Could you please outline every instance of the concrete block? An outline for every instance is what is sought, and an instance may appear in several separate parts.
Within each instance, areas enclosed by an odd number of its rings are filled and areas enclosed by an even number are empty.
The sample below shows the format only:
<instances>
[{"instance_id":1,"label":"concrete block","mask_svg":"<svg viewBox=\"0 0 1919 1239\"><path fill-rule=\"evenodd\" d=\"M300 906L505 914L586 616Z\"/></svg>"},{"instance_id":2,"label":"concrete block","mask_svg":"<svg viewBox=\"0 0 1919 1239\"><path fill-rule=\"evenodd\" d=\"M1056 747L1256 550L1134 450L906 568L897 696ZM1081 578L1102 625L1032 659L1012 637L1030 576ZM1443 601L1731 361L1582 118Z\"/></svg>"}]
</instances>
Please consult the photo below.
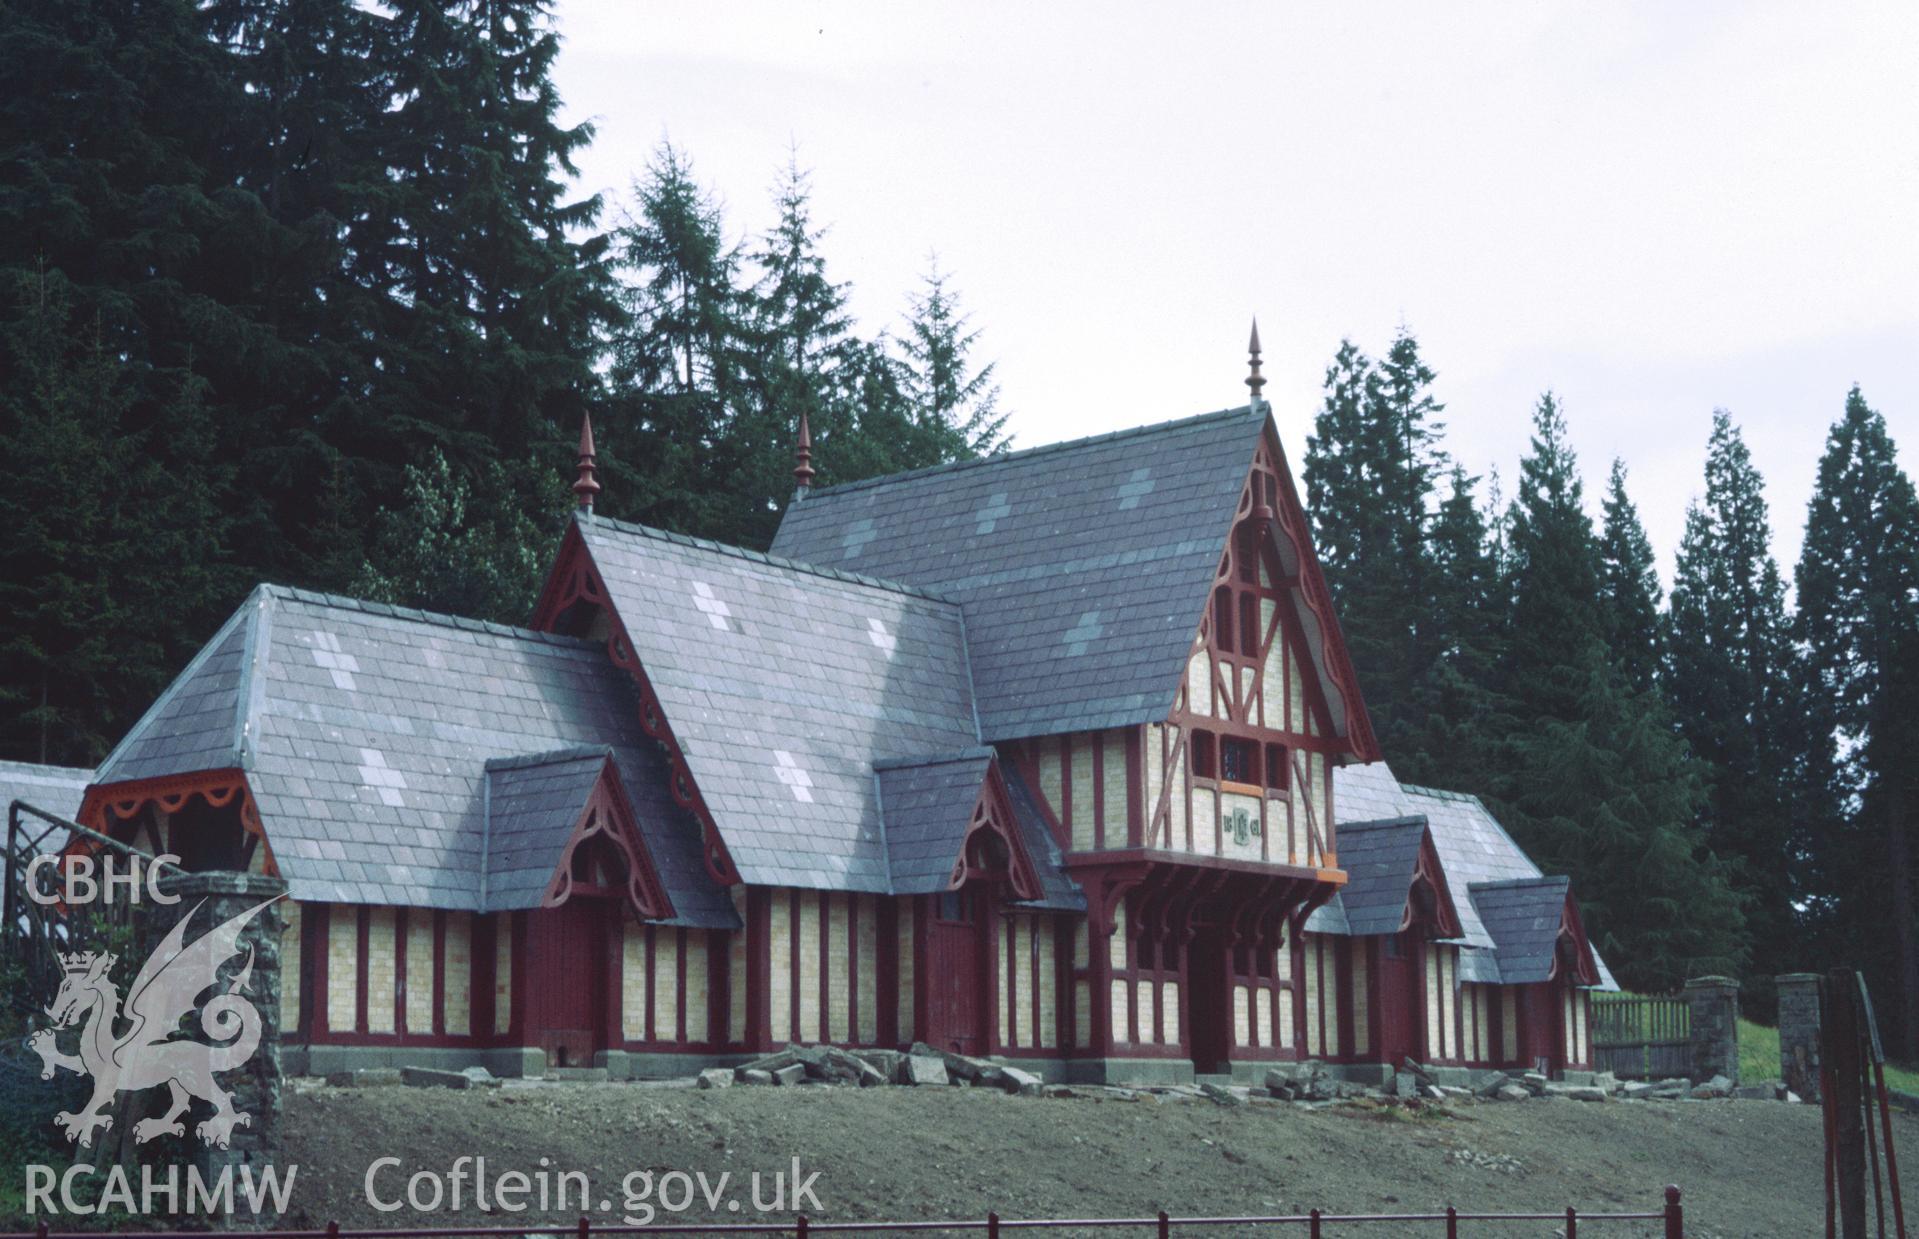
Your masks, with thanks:
<instances>
[{"instance_id":1,"label":"concrete block","mask_svg":"<svg viewBox=\"0 0 1919 1239\"><path fill-rule=\"evenodd\" d=\"M1500 1088L1495 1095L1500 1101L1524 1101L1535 1095L1528 1089L1520 1085L1508 1083Z\"/></svg>"},{"instance_id":2,"label":"concrete block","mask_svg":"<svg viewBox=\"0 0 1919 1239\"><path fill-rule=\"evenodd\" d=\"M735 1081L735 1072L729 1069L716 1067L701 1071L696 1078L696 1087L703 1089L716 1089L730 1087Z\"/></svg>"},{"instance_id":3,"label":"concrete block","mask_svg":"<svg viewBox=\"0 0 1919 1239\"><path fill-rule=\"evenodd\" d=\"M1009 1093L1015 1093L1022 1096L1038 1096L1044 1084L1038 1076L1015 1067L1003 1067L1003 1085Z\"/></svg>"},{"instance_id":4,"label":"concrete block","mask_svg":"<svg viewBox=\"0 0 1919 1239\"><path fill-rule=\"evenodd\" d=\"M737 1070L737 1081L743 1085L771 1085L775 1083L773 1073L759 1068L744 1067Z\"/></svg>"},{"instance_id":5,"label":"concrete block","mask_svg":"<svg viewBox=\"0 0 1919 1239\"><path fill-rule=\"evenodd\" d=\"M906 1083L914 1086L933 1085L946 1085L950 1083L947 1065L943 1059L936 1056L915 1053L908 1055L905 1061Z\"/></svg>"},{"instance_id":6,"label":"concrete block","mask_svg":"<svg viewBox=\"0 0 1919 1239\"><path fill-rule=\"evenodd\" d=\"M460 1090L488 1086L486 1082L477 1081L462 1071L450 1071L431 1068L407 1066L399 1069L402 1084L414 1087L438 1087ZM492 1079L489 1086L498 1087L501 1082Z\"/></svg>"},{"instance_id":7,"label":"concrete block","mask_svg":"<svg viewBox=\"0 0 1919 1239\"><path fill-rule=\"evenodd\" d=\"M326 1078L327 1085L335 1087L369 1087L396 1086L402 1083L401 1070L397 1068L371 1067L330 1072Z\"/></svg>"},{"instance_id":8,"label":"concrete block","mask_svg":"<svg viewBox=\"0 0 1919 1239\"><path fill-rule=\"evenodd\" d=\"M804 1063L794 1062L779 1068L771 1073L774 1081L780 1085L790 1086L799 1084L805 1080L807 1072Z\"/></svg>"}]
</instances>

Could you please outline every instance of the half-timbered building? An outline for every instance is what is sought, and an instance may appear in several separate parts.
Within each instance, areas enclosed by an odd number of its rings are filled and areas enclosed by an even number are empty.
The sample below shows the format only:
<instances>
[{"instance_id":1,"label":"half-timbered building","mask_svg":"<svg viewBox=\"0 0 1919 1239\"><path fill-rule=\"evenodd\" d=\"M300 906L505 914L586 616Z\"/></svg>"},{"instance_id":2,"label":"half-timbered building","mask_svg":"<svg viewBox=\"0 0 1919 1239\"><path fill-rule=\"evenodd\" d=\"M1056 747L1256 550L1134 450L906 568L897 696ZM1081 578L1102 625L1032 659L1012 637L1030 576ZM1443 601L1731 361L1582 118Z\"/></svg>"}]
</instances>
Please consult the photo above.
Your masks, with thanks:
<instances>
[{"instance_id":1,"label":"half-timbered building","mask_svg":"<svg viewBox=\"0 0 1919 1239\"><path fill-rule=\"evenodd\" d=\"M283 945L282 1025L295 1062L316 1070L373 1062L480 1063L507 1074L592 1065L630 1076L740 1059L792 1041L899 1047L915 1042L1022 1061L1055 1079L1180 1079L1318 1060L1361 1073L1409 1056L1442 1064L1583 1065L1585 989L1606 983L1564 879L1544 878L1474 799L1398 785L1379 754L1274 424L1257 398L1251 407L823 490L801 486L767 555L598 517L590 433L582 439L580 499L525 629L262 585L97 770L78 814L84 822L194 867L251 869L285 878L293 904Z\"/></svg>"}]
</instances>

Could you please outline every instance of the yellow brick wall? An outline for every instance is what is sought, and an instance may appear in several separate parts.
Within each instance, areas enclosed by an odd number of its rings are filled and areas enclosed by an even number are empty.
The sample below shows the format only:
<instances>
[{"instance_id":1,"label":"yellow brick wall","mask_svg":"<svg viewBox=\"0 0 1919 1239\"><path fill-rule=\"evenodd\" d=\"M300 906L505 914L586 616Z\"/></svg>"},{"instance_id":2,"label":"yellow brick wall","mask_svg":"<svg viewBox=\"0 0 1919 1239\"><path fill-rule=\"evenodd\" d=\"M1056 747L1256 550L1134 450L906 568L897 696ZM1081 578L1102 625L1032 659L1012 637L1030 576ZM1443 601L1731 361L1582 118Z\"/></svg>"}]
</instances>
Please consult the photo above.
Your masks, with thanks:
<instances>
[{"instance_id":1,"label":"yellow brick wall","mask_svg":"<svg viewBox=\"0 0 1919 1239\"><path fill-rule=\"evenodd\" d=\"M1073 1035L1075 1047L1085 1047L1090 1045L1092 1040L1091 1017L1091 1005L1092 999L1089 981L1076 980L1073 987L1074 1005L1074 1020Z\"/></svg>"},{"instance_id":2,"label":"yellow brick wall","mask_svg":"<svg viewBox=\"0 0 1919 1239\"><path fill-rule=\"evenodd\" d=\"M1255 989L1248 984L1234 985L1234 1044L1240 1046L1251 1046L1256 1044L1253 1011Z\"/></svg>"},{"instance_id":3,"label":"yellow brick wall","mask_svg":"<svg viewBox=\"0 0 1919 1239\"><path fill-rule=\"evenodd\" d=\"M1217 797L1213 789L1195 786L1192 791L1192 851L1202 855L1213 855L1218 853L1217 811Z\"/></svg>"},{"instance_id":4,"label":"yellow brick wall","mask_svg":"<svg viewBox=\"0 0 1919 1239\"><path fill-rule=\"evenodd\" d=\"M678 928L674 932L685 955L685 973L686 1007L684 1017L686 1042L706 1043L710 1033L710 953L707 939L703 933Z\"/></svg>"},{"instance_id":5,"label":"yellow brick wall","mask_svg":"<svg viewBox=\"0 0 1919 1239\"><path fill-rule=\"evenodd\" d=\"M857 914L858 961L857 1018L856 1038L863 1042L875 1042L878 1038L878 962L878 900L870 894L858 895Z\"/></svg>"},{"instance_id":6,"label":"yellow brick wall","mask_svg":"<svg viewBox=\"0 0 1919 1239\"><path fill-rule=\"evenodd\" d=\"M395 1031L395 1016L397 973L396 940L396 910L391 907L373 907L368 913L367 964L367 1028L370 1033L391 1033Z\"/></svg>"},{"instance_id":7,"label":"yellow brick wall","mask_svg":"<svg viewBox=\"0 0 1919 1239\"><path fill-rule=\"evenodd\" d=\"M996 1033L998 1042L1003 1045L1010 1043L1012 1036L1011 1009L1010 991L1012 970L1004 958L997 962L997 990L995 1008L997 1014Z\"/></svg>"},{"instance_id":8,"label":"yellow brick wall","mask_svg":"<svg viewBox=\"0 0 1919 1239\"><path fill-rule=\"evenodd\" d=\"M1318 1057L1322 1052L1322 1036L1320 1020L1321 995L1319 961L1319 938L1308 934L1303 940L1304 991L1305 1051L1309 1057Z\"/></svg>"},{"instance_id":9,"label":"yellow brick wall","mask_svg":"<svg viewBox=\"0 0 1919 1239\"><path fill-rule=\"evenodd\" d=\"M513 919L509 914L496 917L494 991L495 995L494 1020L496 1034L506 1034L511 1026L512 1003L513 931ZM449 942L454 927L449 922ZM449 1000L449 1018L452 1010ZM448 975L451 981L451 967Z\"/></svg>"},{"instance_id":10,"label":"yellow brick wall","mask_svg":"<svg viewBox=\"0 0 1919 1239\"><path fill-rule=\"evenodd\" d=\"M1035 945L1038 975L1038 1043L1041 1048L1057 1048L1058 1042L1056 923L1052 918L1035 918Z\"/></svg>"},{"instance_id":11,"label":"yellow brick wall","mask_svg":"<svg viewBox=\"0 0 1919 1239\"><path fill-rule=\"evenodd\" d=\"M827 931L825 936L827 996L828 1007L823 1025L823 1035L826 1040L843 1041L849 1039L851 1028L851 998L849 961L852 953L850 934L849 897L843 892L834 892L825 896Z\"/></svg>"},{"instance_id":12,"label":"yellow brick wall","mask_svg":"<svg viewBox=\"0 0 1919 1239\"><path fill-rule=\"evenodd\" d=\"M647 1036L647 991L648 957L645 925L626 923L622 945L622 1036L630 1040L644 1040Z\"/></svg>"},{"instance_id":13,"label":"yellow brick wall","mask_svg":"<svg viewBox=\"0 0 1919 1239\"><path fill-rule=\"evenodd\" d=\"M1187 674L1188 708L1194 714L1210 714L1213 710L1213 697L1209 678L1211 659L1207 652L1202 649L1194 652L1189 658Z\"/></svg>"},{"instance_id":14,"label":"yellow brick wall","mask_svg":"<svg viewBox=\"0 0 1919 1239\"><path fill-rule=\"evenodd\" d=\"M1262 725L1276 729L1283 727L1283 677L1282 664L1284 644L1282 636L1276 636L1267 649L1261 670L1260 697L1262 711L1259 717ZM1263 597L1260 601L1262 633L1270 628L1276 607L1274 600Z\"/></svg>"},{"instance_id":15,"label":"yellow brick wall","mask_svg":"<svg viewBox=\"0 0 1919 1239\"><path fill-rule=\"evenodd\" d=\"M1118 730L1102 732L1102 789L1101 816L1106 848L1127 847L1128 784L1125 733Z\"/></svg>"},{"instance_id":16,"label":"yellow brick wall","mask_svg":"<svg viewBox=\"0 0 1919 1239\"><path fill-rule=\"evenodd\" d=\"M1273 1033L1273 1015L1272 990L1261 987L1254 990L1254 1007L1256 1044L1266 1048L1276 1044Z\"/></svg>"},{"instance_id":17,"label":"yellow brick wall","mask_svg":"<svg viewBox=\"0 0 1919 1239\"><path fill-rule=\"evenodd\" d=\"M445 914L445 947L442 1018L444 1031L451 1035L468 1035L472 1030L472 978L473 974L472 921L470 913L454 911Z\"/></svg>"},{"instance_id":18,"label":"yellow brick wall","mask_svg":"<svg viewBox=\"0 0 1919 1239\"><path fill-rule=\"evenodd\" d=\"M1154 820L1165 785L1165 764L1162 756L1167 740L1169 730L1175 733L1178 729L1156 724L1146 726L1143 744L1144 794L1142 817L1147 835L1147 842L1165 847L1173 846L1169 840L1153 838Z\"/></svg>"},{"instance_id":19,"label":"yellow brick wall","mask_svg":"<svg viewBox=\"0 0 1919 1239\"><path fill-rule=\"evenodd\" d=\"M679 990L677 931L662 927L653 927L650 960L652 975L652 1010L650 1040L668 1041L680 1039L677 1013Z\"/></svg>"},{"instance_id":20,"label":"yellow brick wall","mask_svg":"<svg viewBox=\"0 0 1919 1239\"><path fill-rule=\"evenodd\" d=\"M1073 850L1091 850L1095 844L1095 803L1093 775L1093 745L1098 742L1097 732L1072 736L1071 779L1071 838Z\"/></svg>"},{"instance_id":21,"label":"yellow brick wall","mask_svg":"<svg viewBox=\"0 0 1919 1239\"><path fill-rule=\"evenodd\" d=\"M1061 772L1060 738L1056 737L1043 737L1034 743L1034 753L1039 775L1039 791L1056 818L1060 816L1060 812L1063 802L1063 792Z\"/></svg>"},{"instance_id":22,"label":"yellow brick wall","mask_svg":"<svg viewBox=\"0 0 1919 1239\"><path fill-rule=\"evenodd\" d=\"M798 932L795 936L799 953L798 985L800 1038L805 1042L821 1041L823 1025L820 996L821 907L817 892L802 891L798 901Z\"/></svg>"},{"instance_id":23,"label":"yellow brick wall","mask_svg":"<svg viewBox=\"0 0 1919 1239\"><path fill-rule=\"evenodd\" d=\"M1116 1042L1128 1042L1133 1039L1129 1028L1129 994L1130 988L1127 982L1121 979L1113 979L1110 983L1110 1010L1109 1015L1112 1032L1112 1039Z\"/></svg>"},{"instance_id":24,"label":"yellow brick wall","mask_svg":"<svg viewBox=\"0 0 1919 1239\"><path fill-rule=\"evenodd\" d=\"M1295 996L1292 951L1289 942L1284 942L1276 949L1275 974L1278 979L1278 996L1279 1002L1277 1038L1276 1044L1284 1048L1290 1048L1294 1045L1295 1023Z\"/></svg>"},{"instance_id":25,"label":"yellow brick wall","mask_svg":"<svg viewBox=\"0 0 1919 1239\"><path fill-rule=\"evenodd\" d=\"M1443 1043L1443 1057L1453 1059L1458 1057L1457 988L1457 947L1443 946L1439 948L1439 964L1441 991L1441 1028Z\"/></svg>"},{"instance_id":26,"label":"yellow brick wall","mask_svg":"<svg viewBox=\"0 0 1919 1239\"><path fill-rule=\"evenodd\" d=\"M1007 944L1006 957L1001 966L1001 993L1006 999L1000 1039L1002 1046L1033 1045L1031 1022L1031 986L1030 917L1016 915L1005 919L1004 928Z\"/></svg>"},{"instance_id":27,"label":"yellow brick wall","mask_svg":"<svg viewBox=\"0 0 1919 1239\"><path fill-rule=\"evenodd\" d=\"M1188 850L1191 846L1188 824L1189 812L1188 798L1184 793L1187 750L1182 746L1177 748L1169 765L1167 777L1173 791L1170 801L1171 835L1167 845L1174 850Z\"/></svg>"},{"instance_id":28,"label":"yellow brick wall","mask_svg":"<svg viewBox=\"0 0 1919 1239\"><path fill-rule=\"evenodd\" d=\"M1501 1061L1510 1062L1518 1057L1518 1029L1516 992L1509 987L1500 987L1501 1017Z\"/></svg>"},{"instance_id":29,"label":"yellow brick wall","mask_svg":"<svg viewBox=\"0 0 1919 1239\"><path fill-rule=\"evenodd\" d=\"M327 1025L332 1030L350 1032L356 1030L358 1023L358 942L357 907L337 904L329 908L327 952Z\"/></svg>"},{"instance_id":30,"label":"yellow brick wall","mask_svg":"<svg viewBox=\"0 0 1919 1239\"><path fill-rule=\"evenodd\" d=\"M793 933L789 891L775 888L770 894L769 943L770 1032L774 1043L782 1043L792 1038L793 1030L791 969L793 945Z\"/></svg>"},{"instance_id":31,"label":"yellow brick wall","mask_svg":"<svg viewBox=\"0 0 1919 1239\"><path fill-rule=\"evenodd\" d=\"M431 911L417 908L405 911L406 943L405 1019L408 1032L419 1034L433 1032L433 1016L435 953L434 915Z\"/></svg>"},{"instance_id":32,"label":"yellow brick wall","mask_svg":"<svg viewBox=\"0 0 1919 1239\"><path fill-rule=\"evenodd\" d=\"M1439 948L1429 945L1423 948L1426 1037L1426 1052L1429 1057L1439 1057L1441 1048L1439 978Z\"/></svg>"},{"instance_id":33,"label":"yellow brick wall","mask_svg":"<svg viewBox=\"0 0 1919 1239\"><path fill-rule=\"evenodd\" d=\"M1168 979L1160 983L1160 1041L1166 1044L1176 1044L1181 1038L1180 1017L1181 998L1179 981Z\"/></svg>"},{"instance_id":34,"label":"yellow brick wall","mask_svg":"<svg viewBox=\"0 0 1919 1239\"><path fill-rule=\"evenodd\" d=\"M283 1035L292 1035L298 1027L301 1014L302 978L301 958L302 940L302 912L299 904L287 899L283 904L284 924L280 942L281 960L280 1028Z\"/></svg>"},{"instance_id":35,"label":"yellow brick wall","mask_svg":"<svg viewBox=\"0 0 1919 1239\"><path fill-rule=\"evenodd\" d=\"M1157 1043L1160 1039L1160 1025L1155 1006L1155 983L1149 980L1140 980L1135 983L1136 993L1135 997L1140 1043Z\"/></svg>"}]
</instances>

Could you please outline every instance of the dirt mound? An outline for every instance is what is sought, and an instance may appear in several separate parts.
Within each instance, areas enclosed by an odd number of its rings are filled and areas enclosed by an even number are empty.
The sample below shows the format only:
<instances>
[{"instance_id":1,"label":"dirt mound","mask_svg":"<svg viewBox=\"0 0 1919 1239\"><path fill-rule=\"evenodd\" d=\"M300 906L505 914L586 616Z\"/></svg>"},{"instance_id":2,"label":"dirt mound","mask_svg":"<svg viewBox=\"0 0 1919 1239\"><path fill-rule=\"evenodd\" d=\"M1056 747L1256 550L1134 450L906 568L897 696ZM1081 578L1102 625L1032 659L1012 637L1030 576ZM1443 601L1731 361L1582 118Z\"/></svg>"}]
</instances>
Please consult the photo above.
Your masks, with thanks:
<instances>
[{"instance_id":1,"label":"dirt mound","mask_svg":"<svg viewBox=\"0 0 1919 1239\"><path fill-rule=\"evenodd\" d=\"M760 1200L771 1203L775 1172L790 1197L794 1161L812 1179L805 1211L821 1219L980 1217L990 1207L1006 1218L1180 1214L1422 1211L1446 1206L1503 1211L1656 1209L1668 1181L1685 1189L1690 1234L1719 1237L1812 1235L1823 1227L1820 1115L1815 1107L1756 1101L1589 1103L1560 1099L1429 1107L1417 1113L1371 1104L1308 1110L1284 1103L1221 1105L1205 1099L1025 1098L983 1089L685 1088L611 1084L532 1084L473 1093L399 1088L308 1088L289 1093L285 1163L298 1163L298 1223L353 1225L558 1224L584 1213L611 1224L626 1216L663 1225L683 1186L693 1200L678 1216L684 1221L753 1219L751 1174L761 1173ZM507 1213L492 1193L483 1209L473 1196L475 1176L496 1188L507 1170L527 1175L526 1212ZM1919 1119L1895 1119L1906 1183L1919 1182ZM406 1204L409 1177L419 1174L420 1201L440 1190L439 1211L422 1215ZM467 1162L459 1209L449 1207L458 1159L482 1156L484 1171ZM1411 1225L1365 1227L1364 1239L1436 1233ZM1605 1223L1596 1236L1658 1234L1657 1228ZM1551 1235L1553 1225L1509 1224L1500 1233ZM368 1169L376 1199L402 1208L381 1212L367 1199ZM577 1172L565 1185L571 1197L557 1200L555 1175Z\"/></svg>"}]
</instances>

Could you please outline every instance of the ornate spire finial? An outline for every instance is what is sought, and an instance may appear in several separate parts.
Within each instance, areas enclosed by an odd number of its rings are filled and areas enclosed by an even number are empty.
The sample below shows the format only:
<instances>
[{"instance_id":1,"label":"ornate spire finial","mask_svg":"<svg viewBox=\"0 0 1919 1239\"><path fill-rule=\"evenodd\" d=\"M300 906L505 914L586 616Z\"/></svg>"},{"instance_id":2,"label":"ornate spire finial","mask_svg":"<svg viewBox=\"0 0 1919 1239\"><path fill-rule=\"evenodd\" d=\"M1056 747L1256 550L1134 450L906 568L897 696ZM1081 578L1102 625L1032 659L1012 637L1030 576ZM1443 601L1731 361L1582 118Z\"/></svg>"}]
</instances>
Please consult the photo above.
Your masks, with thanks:
<instances>
[{"instance_id":1,"label":"ornate spire finial","mask_svg":"<svg viewBox=\"0 0 1919 1239\"><path fill-rule=\"evenodd\" d=\"M796 464L793 473L796 483L796 491L795 498L802 498L811 487L815 472L811 465L811 445L809 421L806 412L802 411L799 428L796 450Z\"/></svg>"},{"instance_id":2,"label":"ornate spire finial","mask_svg":"<svg viewBox=\"0 0 1919 1239\"><path fill-rule=\"evenodd\" d=\"M1244 381L1250 390L1252 404L1257 405L1262 401L1262 392L1265 381L1261 372L1261 348L1256 317L1253 319L1249 344L1249 374Z\"/></svg>"},{"instance_id":3,"label":"ornate spire finial","mask_svg":"<svg viewBox=\"0 0 1919 1239\"><path fill-rule=\"evenodd\" d=\"M596 478L596 454L589 415L584 415L578 451L578 476L572 488L581 511L591 514L595 498L601 487Z\"/></svg>"}]
</instances>

